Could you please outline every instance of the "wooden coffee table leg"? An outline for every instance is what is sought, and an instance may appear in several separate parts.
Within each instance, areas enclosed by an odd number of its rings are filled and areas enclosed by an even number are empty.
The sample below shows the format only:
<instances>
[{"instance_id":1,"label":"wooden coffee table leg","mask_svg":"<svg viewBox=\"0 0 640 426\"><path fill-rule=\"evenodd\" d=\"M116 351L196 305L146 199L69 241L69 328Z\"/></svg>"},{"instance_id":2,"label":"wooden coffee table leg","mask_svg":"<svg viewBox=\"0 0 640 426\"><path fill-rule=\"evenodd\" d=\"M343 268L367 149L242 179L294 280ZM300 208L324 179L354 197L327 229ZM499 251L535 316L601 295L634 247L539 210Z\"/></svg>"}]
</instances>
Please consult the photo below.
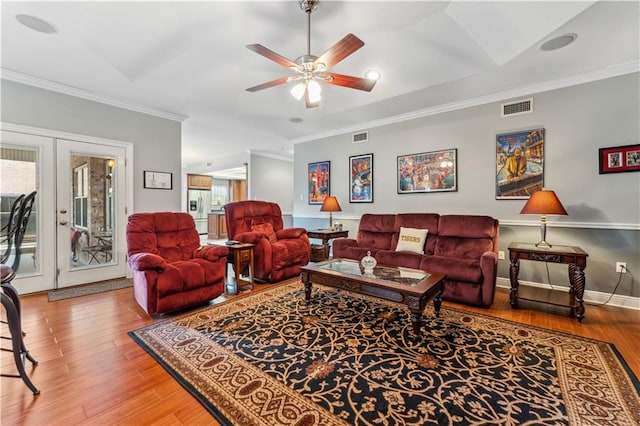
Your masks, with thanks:
<instances>
[{"instance_id":1,"label":"wooden coffee table leg","mask_svg":"<svg viewBox=\"0 0 640 426\"><path fill-rule=\"evenodd\" d=\"M440 312L442 300L441 295L442 295L442 291L440 291L434 298L434 310L436 317L439 317L440 316Z\"/></svg>"},{"instance_id":2,"label":"wooden coffee table leg","mask_svg":"<svg viewBox=\"0 0 640 426\"><path fill-rule=\"evenodd\" d=\"M311 294L312 288L312 284L309 280L308 282L305 282L305 299L308 304L310 301Z\"/></svg>"},{"instance_id":3,"label":"wooden coffee table leg","mask_svg":"<svg viewBox=\"0 0 640 426\"><path fill-rule=\"evenodd\" d=\"M418 311L413 311L413 309L410 313L411 320L413 331L415 338L420 337L421 333L421 323L422 313Z\"/></svg>"}]
</instances>

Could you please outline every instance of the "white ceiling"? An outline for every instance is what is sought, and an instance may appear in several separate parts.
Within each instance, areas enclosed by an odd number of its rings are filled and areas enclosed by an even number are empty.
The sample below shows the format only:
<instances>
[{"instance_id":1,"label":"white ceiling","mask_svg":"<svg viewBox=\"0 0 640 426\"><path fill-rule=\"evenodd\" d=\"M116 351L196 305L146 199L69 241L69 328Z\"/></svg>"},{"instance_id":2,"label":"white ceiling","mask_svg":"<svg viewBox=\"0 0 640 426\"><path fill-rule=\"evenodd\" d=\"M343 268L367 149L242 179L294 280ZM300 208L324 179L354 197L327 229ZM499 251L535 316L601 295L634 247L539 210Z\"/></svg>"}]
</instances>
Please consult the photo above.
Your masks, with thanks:
<instances>
[{"instance_id":1,"label":"white ceiling","mask_svg":"<svg viewBox=\"0 0 640 426\"><path fill-rule=\"evenodd\" d=\"M291 157L294 143L332 134L362 130L378 124L479 103L514 97L640 70L640 2L470 1L322 1L311 17L311 53L318 56L350 32L364 41L365 46L332 68L334 72L362 77L367 69L378 69L383 76L371 93L324 84L321 108L307 109L288 93L291 83L250 94L246 88L292 74L288 70L244 47L256 42L292 60L306 53L306 16L295 1L106 2L2 2L1 77L183 120L182 162L185 166L210 160L204 153L219 158L249 151ZM14 18L19 14L33 15L56 26L56 34L38 33L23 26ZM577 33L577 41L562 49L545 53L538 48L543 41L567 33ZM303 118L301 124L288 121L294 117Z\"/></svg>"}]
</instances>

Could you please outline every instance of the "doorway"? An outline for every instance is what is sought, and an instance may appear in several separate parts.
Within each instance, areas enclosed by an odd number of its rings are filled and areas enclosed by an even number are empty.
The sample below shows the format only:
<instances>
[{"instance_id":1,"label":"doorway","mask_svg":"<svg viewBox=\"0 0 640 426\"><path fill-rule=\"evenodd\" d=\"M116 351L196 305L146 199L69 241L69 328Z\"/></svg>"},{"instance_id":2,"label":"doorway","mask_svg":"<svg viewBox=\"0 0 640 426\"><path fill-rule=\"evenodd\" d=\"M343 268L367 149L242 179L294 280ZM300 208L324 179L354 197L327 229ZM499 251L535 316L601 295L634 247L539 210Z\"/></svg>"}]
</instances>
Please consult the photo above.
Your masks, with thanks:
<instances>
[{"instance_id":1,"label":"doorway","mask_svg":"<svg viewBox=\"0 0 640 426\"><path fill-rule=\"evenodd\" d=\"M51 131L2 124L4 129L10 126L11 130L2 130L2 144L0 197L3 217L6 205L15 194L37 190L37 195L25 240L26 246L14 284L21 294L71 286L125 276L127 272L125 255L126 251L125 235L127 190L131 185L132 178L125 168L125 160L132 150L131 144L86 137L84 142L61 137L77 136Z\"/></svg>"}]
</instances>

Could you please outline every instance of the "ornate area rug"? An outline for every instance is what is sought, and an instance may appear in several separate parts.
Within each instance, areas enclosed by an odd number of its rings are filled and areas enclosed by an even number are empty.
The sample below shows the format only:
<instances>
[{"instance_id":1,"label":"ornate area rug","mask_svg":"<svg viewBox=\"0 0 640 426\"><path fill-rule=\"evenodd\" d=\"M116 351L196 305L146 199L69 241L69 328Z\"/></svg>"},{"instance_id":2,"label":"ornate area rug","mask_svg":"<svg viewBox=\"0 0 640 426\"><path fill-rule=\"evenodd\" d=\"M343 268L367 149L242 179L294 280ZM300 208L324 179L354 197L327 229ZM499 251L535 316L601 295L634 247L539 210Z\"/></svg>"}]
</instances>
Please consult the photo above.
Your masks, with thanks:
<instances>
[{"instance_id":1,"label":"ornate area rug","mask_svg":"<svg viewBox=\"0 0 640 426\"><path fill-rule=\"evenodd\" d=\"M245 425L416 425L441 424L558 424L640 425L640 385L612 345L601 342L444 307L439 318L434 318L430 307L424 312L422 337L414 339L408 311L399 305L314 284L311 305L305 303L302 283L296 282L278 286L138 329L128 333L210 411L222 424Z\"/></svg>"}]
</instances>

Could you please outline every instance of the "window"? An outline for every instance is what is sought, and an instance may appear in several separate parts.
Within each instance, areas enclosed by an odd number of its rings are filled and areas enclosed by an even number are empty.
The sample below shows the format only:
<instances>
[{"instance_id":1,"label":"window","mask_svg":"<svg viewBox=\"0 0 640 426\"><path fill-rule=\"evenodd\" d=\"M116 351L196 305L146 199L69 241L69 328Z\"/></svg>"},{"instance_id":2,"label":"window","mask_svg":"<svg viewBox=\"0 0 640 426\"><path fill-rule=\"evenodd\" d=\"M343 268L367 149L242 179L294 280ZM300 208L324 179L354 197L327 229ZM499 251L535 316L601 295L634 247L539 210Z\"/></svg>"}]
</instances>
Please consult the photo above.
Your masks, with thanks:
<instances>
[{"instance_id":1,"label":"window","mask_svg":"<svg viewBox=\"0 0 640 426\"><path fill-rule=\"evenodd\" d=\"M74 169L74 210L73 214L74 220L74 225L78 227L87 228L88 222L88 183L88 166L86 163Z\"/></svg>"}]
</instances>

